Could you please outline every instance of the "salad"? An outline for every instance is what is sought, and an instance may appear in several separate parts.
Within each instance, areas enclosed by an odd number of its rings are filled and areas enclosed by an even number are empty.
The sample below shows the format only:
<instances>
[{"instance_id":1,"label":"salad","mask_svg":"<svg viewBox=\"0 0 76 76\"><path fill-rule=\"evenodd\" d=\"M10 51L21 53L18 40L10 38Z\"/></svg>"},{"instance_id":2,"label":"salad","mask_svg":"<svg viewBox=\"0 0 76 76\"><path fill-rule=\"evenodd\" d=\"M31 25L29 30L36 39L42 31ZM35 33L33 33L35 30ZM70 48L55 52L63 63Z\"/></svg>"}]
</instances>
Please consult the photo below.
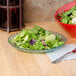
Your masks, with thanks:
<instances>
[{"instance_id":1,"label":"salad","mask_svg":"<svg viewBox=\"0 0 76 76\"><path fill-rule=\"evenodd\" d=\"M60 22L67 24L76 24L76 6L72 7L70 10L66 11L62 11L64 12L61 14L59 14L60 18L60 20L59 18Z\"/></svg>"},{"instance_id":2,"label":"salad","mask_svg":"<svg viewBox=\"0 0 76 76\"><path fill-rule=\"evenodd\" d=\"M60 35L56 35L49 31L42 28L43 27L35 26L34 28L30 29L23 30L16 36L12 39L10 40L14 45L15 43L16 47L27 49L38 50L49 49L57 47L63 45L64 43L62 40Z\"/></svg>"}]
</instances>

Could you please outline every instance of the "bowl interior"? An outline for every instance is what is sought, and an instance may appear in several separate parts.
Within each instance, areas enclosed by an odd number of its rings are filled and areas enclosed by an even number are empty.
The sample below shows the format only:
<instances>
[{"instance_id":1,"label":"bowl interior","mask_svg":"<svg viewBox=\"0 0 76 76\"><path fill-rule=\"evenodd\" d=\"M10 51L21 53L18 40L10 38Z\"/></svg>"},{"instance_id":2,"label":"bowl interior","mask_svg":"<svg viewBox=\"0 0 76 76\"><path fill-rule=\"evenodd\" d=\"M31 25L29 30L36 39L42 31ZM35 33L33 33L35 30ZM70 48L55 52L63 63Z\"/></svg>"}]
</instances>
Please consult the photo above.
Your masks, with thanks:
<instances>
[{"instance_id":1,"label":"bowl interior","mask_svg":"<svg viewBox=\"0 0 76 76\"><path fill-rule=\"evenodd\" d=\"M71 2L63 6L56 11L55 16L58 16L56 15L63 13L61 12L69 10L73 7L76 6L76 1L72 1L74 2Z\"/></svg>"}]
</instances>

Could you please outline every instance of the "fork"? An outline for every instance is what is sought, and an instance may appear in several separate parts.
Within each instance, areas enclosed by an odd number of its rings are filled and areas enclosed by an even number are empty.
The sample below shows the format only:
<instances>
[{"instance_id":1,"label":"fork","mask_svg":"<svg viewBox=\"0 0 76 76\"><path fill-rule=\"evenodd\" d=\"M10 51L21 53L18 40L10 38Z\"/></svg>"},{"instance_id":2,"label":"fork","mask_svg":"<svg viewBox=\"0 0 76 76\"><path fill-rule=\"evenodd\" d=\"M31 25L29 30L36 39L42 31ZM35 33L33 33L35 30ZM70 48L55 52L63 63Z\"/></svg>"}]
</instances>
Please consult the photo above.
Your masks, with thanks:
<instances>
[{"instance_id":1,"label":"fork","mask_svg":"<svg viewBox=\"0 0 76 76\"><path fill-rule=\"evenodd\" d=\"M52 62L53 63L55 64L60 62L68 55L73 54L71 53L76 53L76 48L71 51L66 53L62 56Z\"/></svg>"}]
</instances>

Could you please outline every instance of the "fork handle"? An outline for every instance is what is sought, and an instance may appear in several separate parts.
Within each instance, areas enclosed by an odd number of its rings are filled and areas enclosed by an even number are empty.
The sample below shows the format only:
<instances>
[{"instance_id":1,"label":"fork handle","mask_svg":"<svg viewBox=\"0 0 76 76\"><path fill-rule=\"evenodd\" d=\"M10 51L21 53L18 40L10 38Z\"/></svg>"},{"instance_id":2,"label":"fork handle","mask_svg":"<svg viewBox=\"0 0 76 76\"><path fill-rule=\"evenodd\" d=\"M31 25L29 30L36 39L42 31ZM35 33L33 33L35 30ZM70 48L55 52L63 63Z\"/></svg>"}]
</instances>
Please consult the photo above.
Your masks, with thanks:
<instances>
[{"instance_id":1,"label":"fork handle","mask_svg":"<svg viewBox=\"0 0 76 76\"><path fill-rule=\"evenodd\" d=\"M64 59L67 55L72 53L73 52L69 52L65 54L52 62L53 63L55 64L58 63Z\"/></svg>"}]
</instances>

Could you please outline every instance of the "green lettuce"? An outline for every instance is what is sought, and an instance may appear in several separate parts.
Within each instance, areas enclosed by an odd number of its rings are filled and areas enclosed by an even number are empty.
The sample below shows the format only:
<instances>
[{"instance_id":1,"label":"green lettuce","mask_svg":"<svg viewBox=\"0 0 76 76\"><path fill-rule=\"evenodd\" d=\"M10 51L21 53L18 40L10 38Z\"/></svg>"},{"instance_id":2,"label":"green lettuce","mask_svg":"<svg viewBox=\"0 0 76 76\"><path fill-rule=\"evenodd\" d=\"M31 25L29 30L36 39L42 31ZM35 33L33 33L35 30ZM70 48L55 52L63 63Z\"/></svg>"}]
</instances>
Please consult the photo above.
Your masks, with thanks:
<instances>
[{"instance_id":1,"label":"green lettuce","mask_svg":"<svg viewBox=\"0 0 76 76\"><path fill-rule=\"evenodd\" d=\"M61 36L60 35L56 35L49 31L44 29L43 28L39 26L35 26L35 27L31 29L27 29L23 30L16 36L10 41L18 47L26 49L39 50L45 49L49 49L57 47L62 45L65 43L61 40ZM34 40L35 41L34 44L31 45L31 40ZM45 43L46 45L47 46L44 45ZM42 41L43 41L43 42L42 43Z\"/></svg>"}]
</instances>

